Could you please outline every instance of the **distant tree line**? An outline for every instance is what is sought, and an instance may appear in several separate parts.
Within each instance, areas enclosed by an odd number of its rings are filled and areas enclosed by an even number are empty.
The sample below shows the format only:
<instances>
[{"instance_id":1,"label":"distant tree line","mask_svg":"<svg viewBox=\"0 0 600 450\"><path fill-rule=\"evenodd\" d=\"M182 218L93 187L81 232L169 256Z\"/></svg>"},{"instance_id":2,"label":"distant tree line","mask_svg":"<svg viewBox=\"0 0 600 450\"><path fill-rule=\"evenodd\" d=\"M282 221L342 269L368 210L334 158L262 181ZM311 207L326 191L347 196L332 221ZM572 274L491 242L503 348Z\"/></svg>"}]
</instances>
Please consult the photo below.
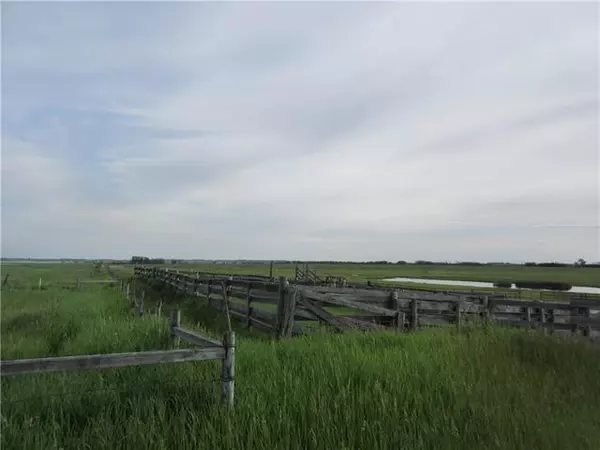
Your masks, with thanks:
<instances>
[{"instance_id":1,"label":"distant tree line","mask_svg":"<svg viewBox=\"0 0 600 450\"><path fill-rule=\"evenodd\" d=\"M523 264L517 264L505 262L491 262L461 261L453 262L441 261L419 260L412 262L401 260L394 262L384 260L368 261L323 261L275 260L275 264L295 264L302 265L307 264L312 265L317 264L340 265L424 265L437 266L441 265L452 266L492 266L507 265L517 266L522 265L528 267L579 267L600 268L600 263L587 263L581 258L573 263L545 262L527 262ZM170 264L184 264L192 261L179 259L152 258L141 256L133 256L130 261L131 264L155 264L159 265ZM212 261L206 260L207 263L228 264L270 264L269 260L240 260L222 261L216 260Z\"/></svg>"},{"instance_id":2,"label":"distant tree line","mask_svg":"<svg viewBox=\"0 0 600 450\"><path fill-rule=\"evenodd\" d=\"M543 262L539 263L531 262L526 262L523 266L532 267L573 267L571 266L579 267L600 268L600 263L587 263L584 259L580 258L572 264L553 262Z\"/></svg>"},{"instance_id":3,"label":"distant tree line","mask_svg":"<svg viewBox=\"0 0 600 450\"><path fill-rule=\"evenodd\" d=\"M164 258L152 258L141 256L132 256L131 260L131 264L165 264L165 261L166 262Z\"/></svg>"}]
</instances>

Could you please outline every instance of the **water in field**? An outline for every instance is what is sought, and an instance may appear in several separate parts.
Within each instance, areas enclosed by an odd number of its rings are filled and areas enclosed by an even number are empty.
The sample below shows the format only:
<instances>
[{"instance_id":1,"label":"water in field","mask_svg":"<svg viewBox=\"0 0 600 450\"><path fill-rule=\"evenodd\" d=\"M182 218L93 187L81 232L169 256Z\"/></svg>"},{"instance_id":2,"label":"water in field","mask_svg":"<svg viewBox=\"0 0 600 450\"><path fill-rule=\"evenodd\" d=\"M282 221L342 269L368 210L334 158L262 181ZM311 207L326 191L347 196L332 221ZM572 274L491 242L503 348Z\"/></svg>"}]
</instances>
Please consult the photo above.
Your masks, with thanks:
<instances>
[{"instance_id":1,"label":"water in field","mask_svg":"<svg viewBox=\"0 0 600 450\"><path fill-rule=\"evenodd\" d=\"M392 278L383 280L381 281L394 282L402 282L426 284L439 285L457 286L481 288L492 288L494 287L493 283L489 282L468 281L458 280L425 279L423 278L411 278L399 277L397 278ZM595 294L600 294L600 287L578 286L574 286L568 291L561 291L564 292L576 293ZM513 284L510 289L517 289L515 285ZM525 288L521 288L524 290L529 290Z\"/></svg>"}]
</instances>

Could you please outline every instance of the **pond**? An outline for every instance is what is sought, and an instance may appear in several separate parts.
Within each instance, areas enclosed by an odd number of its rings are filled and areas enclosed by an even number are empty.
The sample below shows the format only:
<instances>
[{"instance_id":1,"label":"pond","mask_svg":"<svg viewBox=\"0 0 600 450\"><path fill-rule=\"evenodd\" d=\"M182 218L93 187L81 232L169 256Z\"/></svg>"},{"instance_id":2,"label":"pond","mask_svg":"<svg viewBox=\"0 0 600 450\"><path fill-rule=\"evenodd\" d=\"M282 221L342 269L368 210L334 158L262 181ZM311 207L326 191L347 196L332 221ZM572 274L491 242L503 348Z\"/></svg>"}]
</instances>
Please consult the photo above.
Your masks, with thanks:
<instances>
[{"instance_id":1,"label":"pond","mask_svg":"<svg viewBox=\"0 0 600 450\"><path fill-rule=\"evenodd\" d=\"M493 288L494 284L490 282L464 281L460 280L445 280L437 279L409 278L399 277L397 278L392 278L381 280L388 282L402 282L426 284L438 285L457 286L481 288ZM578 286L574 286L568 291L559 291L563 292L593 294L600 294L600 287ZM510 289L518 289L513 283ZM530 290L526 288L521 288L524 290Z\"/></svg>"}]
</instances>

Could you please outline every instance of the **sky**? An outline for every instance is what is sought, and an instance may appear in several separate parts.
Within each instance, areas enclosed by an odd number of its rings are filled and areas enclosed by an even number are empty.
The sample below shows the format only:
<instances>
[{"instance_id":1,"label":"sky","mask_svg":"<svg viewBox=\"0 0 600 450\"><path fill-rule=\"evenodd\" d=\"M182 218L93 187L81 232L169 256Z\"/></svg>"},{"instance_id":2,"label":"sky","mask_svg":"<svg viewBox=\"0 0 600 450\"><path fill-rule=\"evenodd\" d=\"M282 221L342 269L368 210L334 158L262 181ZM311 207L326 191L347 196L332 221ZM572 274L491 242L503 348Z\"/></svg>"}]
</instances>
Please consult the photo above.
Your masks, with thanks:
<instances>
[{"instance_id":1,"label":"sky","mask_svg":"<svg viewBox=\"0 0 600 450\"><path fill-rule=\"evenodd\" d=\"M144 2L2 3L2 38L2 257L40 257L123 258L137 255L185 258L338 260L549 261L600 260L599 63L599 4L594 2L468 3L162 3Z\"/></svg>"}]
</instances>

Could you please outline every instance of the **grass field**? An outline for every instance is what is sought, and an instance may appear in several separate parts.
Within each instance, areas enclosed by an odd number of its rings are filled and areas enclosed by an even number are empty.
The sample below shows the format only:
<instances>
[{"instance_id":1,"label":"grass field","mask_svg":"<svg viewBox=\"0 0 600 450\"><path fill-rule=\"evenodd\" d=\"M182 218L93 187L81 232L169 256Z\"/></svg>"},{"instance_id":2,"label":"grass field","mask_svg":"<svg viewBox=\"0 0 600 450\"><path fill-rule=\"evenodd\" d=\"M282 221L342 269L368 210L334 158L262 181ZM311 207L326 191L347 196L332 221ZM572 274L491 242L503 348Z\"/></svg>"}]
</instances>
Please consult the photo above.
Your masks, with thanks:
<instances>
[{"instance_id":1,"label":"grass field","mask_svg":"<svg viewBox=\"0 0 600 450\"><path fill-rule=\"evenodd\" d=\"M3 449L394 449L599 449L600 441L600 360L597 349L590 346L518 331L487 328L457 332L428 330L402 336L388 333L332 335L320 334L276 343L239 330L236 375L236 406L232 412L219 406L219 361L138 367L91 372L24 375L2 379L1 444ZM88 285L80 291L52 285L49 281L105 276L87 264L44 266L5 266L15 284L2 290L1 359L160 349L171 347L166 320L155 316L136 317L114 287ZM184 325L219 337L224 328L224 319L197 300L188 299L182 304ZM37 291L38 270L44 270L50 287Z\"/></svg>"}]
</instances>

